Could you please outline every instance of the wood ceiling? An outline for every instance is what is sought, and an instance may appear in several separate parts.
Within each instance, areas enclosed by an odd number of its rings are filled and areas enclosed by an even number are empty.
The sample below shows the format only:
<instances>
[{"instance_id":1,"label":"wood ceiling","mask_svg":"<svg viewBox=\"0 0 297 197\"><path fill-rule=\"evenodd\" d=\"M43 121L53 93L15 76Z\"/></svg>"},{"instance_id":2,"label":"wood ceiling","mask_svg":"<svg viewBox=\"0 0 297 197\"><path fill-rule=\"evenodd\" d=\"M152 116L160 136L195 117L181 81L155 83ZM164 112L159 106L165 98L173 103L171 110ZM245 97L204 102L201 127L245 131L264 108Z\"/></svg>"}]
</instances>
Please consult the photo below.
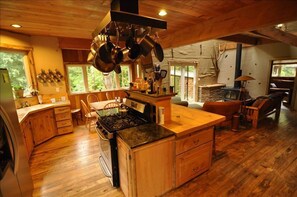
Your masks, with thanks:
<instances>
[{"instance_id":1,"label":"wood ceiling","mask_svg":"<svg viewBox=\"0 0 297 197\"><path fill-rule=\"evenodd\" d=\"M164 48L180 46L210 39L218 38L256 45L269 42L276 40L284 42L297 47L297 26L295 21L297 21L297 0L190 0L186 1L182 0L139 0L139 14L142 15L162 19L167 21L167 30L160 31L161 43ZM28 35L53 36L58 37L92 39L92 33L106 14L110 9L110 0L10 0L0 0L0 13L1 17L0 26L1 29ZM281 31L273 27L280 23L285 23L285 31ZM168 13L165 17L158 16L159 9L166 9ZM15 23L22 25L22 28L16 29L10 26Z\"/></svg>"}]
</instances>

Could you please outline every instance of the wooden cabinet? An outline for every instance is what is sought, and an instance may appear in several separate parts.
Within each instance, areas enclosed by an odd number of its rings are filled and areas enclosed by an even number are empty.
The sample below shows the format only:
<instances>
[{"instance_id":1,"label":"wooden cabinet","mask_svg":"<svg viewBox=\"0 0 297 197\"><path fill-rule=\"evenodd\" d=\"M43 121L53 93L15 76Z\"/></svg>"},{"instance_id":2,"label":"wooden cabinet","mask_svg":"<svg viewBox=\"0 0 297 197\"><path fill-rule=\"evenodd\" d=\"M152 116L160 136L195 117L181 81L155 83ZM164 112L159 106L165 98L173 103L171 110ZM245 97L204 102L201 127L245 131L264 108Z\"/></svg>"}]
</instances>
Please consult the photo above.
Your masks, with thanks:
<instances>
[{"instance_id":1,"label":"wooden cabinet","mask_svg":"<svg viewBox=\"0 0 297 197\"><path fill-rule=\"evenodd\" d=\"M120 174L120 186L125 196L137 196L141 197L150 196L159 196L170 190L174 188L174 137L169 137L162 140L145 145L132 149L130 149L126 143L119 137L117 138L118 146L118 155Z\"/></svg>"},{"instance_id":2,"label":"wooden cabinet","mask_svg":"<svg viewBox=\"0 0 297 197\"><path fill-rule=\"evenodd\" d=\"M213 128L209 128L201 131L195 132L188 135L182 138L176 140L176 187L177 187L197 176L206 171L210 168L211 164L212 155L213 133Z\"/></svg>"},{"instance_id":3,"label":"wooden cabinet","mask_svg":"<svg viewBox=\"0 0 297 197\"><path fill-rule=\"evenodd\" d=\"M73 127L72 123L71 112L70 107L56 107L58 108L54 108L55 117L57 129L58 130L58 134L63 134L73 132Z\"/></svg>"},{"instance_id":4,"label":"wooden cabinet","mask_svg":"<svg viewBox=\"0 0 297 197\"><path fill-rule=\"evenodd\" d=\"M33 136L35 146L55 136L56 134L56 127L55 122L53 109L49 109L49 110L40 111L40 112L30 115L30 120Z\"/></svg>"},{"instance_id":5,"label":"wooden cabinet","mask_svg":"<svg viewBox=\"0 0 297 197\"><path fill-rule=\"evenodd\" d=\"M33 150L34 146L32 131L31 130L30 119L26 118L28 119L26 119L22 122L21 126L23 137L24 143L27 150L28 159L29 159Z\"/></svg>"}]
</instances>

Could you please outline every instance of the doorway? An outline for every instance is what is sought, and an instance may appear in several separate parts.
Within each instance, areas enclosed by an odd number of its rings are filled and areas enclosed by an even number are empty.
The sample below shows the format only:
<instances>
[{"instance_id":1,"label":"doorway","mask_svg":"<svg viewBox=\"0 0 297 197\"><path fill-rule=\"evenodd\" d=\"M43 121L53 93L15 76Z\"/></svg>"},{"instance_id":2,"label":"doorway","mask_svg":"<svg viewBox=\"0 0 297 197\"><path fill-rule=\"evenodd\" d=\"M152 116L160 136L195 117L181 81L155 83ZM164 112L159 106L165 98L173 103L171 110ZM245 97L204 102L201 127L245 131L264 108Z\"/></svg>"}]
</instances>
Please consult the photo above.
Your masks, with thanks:
<instances>
[{"instance_id":1,"label":"doorway","mask_svg":"<svg viewBox=\"0 0 297 197\"><path fill-rule=\"evenodd\" d=\"M293 95L297 93L293 91L295 90L296 92L296 88L297 64L297 59L285 59L283 60L273 60L271 63L271 68L269 84L269 88L268 92L270 93L277 92L283 92L285 95L283 102L285 105L292 106L292 101L294 97Z\"/></svg>"}]
</instances>

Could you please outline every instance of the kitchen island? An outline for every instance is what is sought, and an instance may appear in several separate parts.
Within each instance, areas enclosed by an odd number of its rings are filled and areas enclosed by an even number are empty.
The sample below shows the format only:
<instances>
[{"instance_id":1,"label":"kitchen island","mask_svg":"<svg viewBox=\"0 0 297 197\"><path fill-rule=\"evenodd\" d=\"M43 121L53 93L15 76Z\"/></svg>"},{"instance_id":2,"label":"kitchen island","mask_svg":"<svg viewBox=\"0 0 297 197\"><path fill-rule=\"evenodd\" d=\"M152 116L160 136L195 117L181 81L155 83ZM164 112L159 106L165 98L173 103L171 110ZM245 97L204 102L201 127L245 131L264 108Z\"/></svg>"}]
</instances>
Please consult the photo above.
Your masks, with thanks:
<instances>
[{"instance_id":1,"label":"kitchen island","mask_svg":"<svg viewBox=\"0 0 297 197\"><path fill-rule=\"evenodd\" d=\"M169 121L165 121L165 124L161 126L169 132L173 133L159 140L147 141L143 139L151 139L149 136L156 132L156 129L141 129L133 128L128 131L125 137L120 131L117 138L118 146L119 163L120 173L120 185L123 192L126 196L156 196L161 195L175 188L196 177L210 168L213 148L214 129L214 125L226 120L224 116L182 106L171 104L171 116Z\"/></svg>"}]
</instances>

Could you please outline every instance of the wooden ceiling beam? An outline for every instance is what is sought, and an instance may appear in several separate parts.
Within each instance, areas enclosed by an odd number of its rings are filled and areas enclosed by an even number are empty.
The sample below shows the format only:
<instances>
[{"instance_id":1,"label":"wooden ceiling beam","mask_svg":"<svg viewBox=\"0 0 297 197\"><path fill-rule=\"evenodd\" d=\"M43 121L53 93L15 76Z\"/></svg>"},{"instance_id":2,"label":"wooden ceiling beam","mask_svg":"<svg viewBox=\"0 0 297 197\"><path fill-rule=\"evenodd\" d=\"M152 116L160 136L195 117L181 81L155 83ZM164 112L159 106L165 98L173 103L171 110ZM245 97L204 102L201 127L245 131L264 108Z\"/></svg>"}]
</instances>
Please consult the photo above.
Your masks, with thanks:
<instances>
[{"instance_id":1,"label":"wooden ceiling beam","mask_svg":"<svg viewBox=\"0 0 297 197\"><path fill-rule=\"evenodd\" d=\"M280 30L273 27L269 27L271 28L265 28L257 30L256 31L256 32L269 37L273 39L290 45L295 46L297 47L297 36L294 35Z\"/></svg>"},{"instance_id":2,"label":"wooden ceiling beam","mask_svg":"<svg viewBox=\"0 0 297 197\"><path fill-rule=\"evenodd\" d=\"M225 14L219 17L213 18L197 24L191 26L185 27L169 35L164 32L164 37L161 31L160 33L161 41L163 48L171 48L181 46L211 39L214 39L222 37L241 33L251 31L265 27L275 25L275 24L297 20L297 14L296 9L297 5L297 1L283 0L272 0L270 1L261 1L257 3L233 11Z\"/></svg>"},{"instance_id":3,"label":"wooden ceiling beam","mask_svg":"<svg viewBox=\"0 0 297 197\"><path fill-rule=\"evenodd\" d=\"M238 34L234 35L233 35L219 38L219 39L229 41L238 43L242 43L252 45L257 45L259 43L259 39L254 37L249 36L245 35Z\"/></svg>"}]
</instances>

